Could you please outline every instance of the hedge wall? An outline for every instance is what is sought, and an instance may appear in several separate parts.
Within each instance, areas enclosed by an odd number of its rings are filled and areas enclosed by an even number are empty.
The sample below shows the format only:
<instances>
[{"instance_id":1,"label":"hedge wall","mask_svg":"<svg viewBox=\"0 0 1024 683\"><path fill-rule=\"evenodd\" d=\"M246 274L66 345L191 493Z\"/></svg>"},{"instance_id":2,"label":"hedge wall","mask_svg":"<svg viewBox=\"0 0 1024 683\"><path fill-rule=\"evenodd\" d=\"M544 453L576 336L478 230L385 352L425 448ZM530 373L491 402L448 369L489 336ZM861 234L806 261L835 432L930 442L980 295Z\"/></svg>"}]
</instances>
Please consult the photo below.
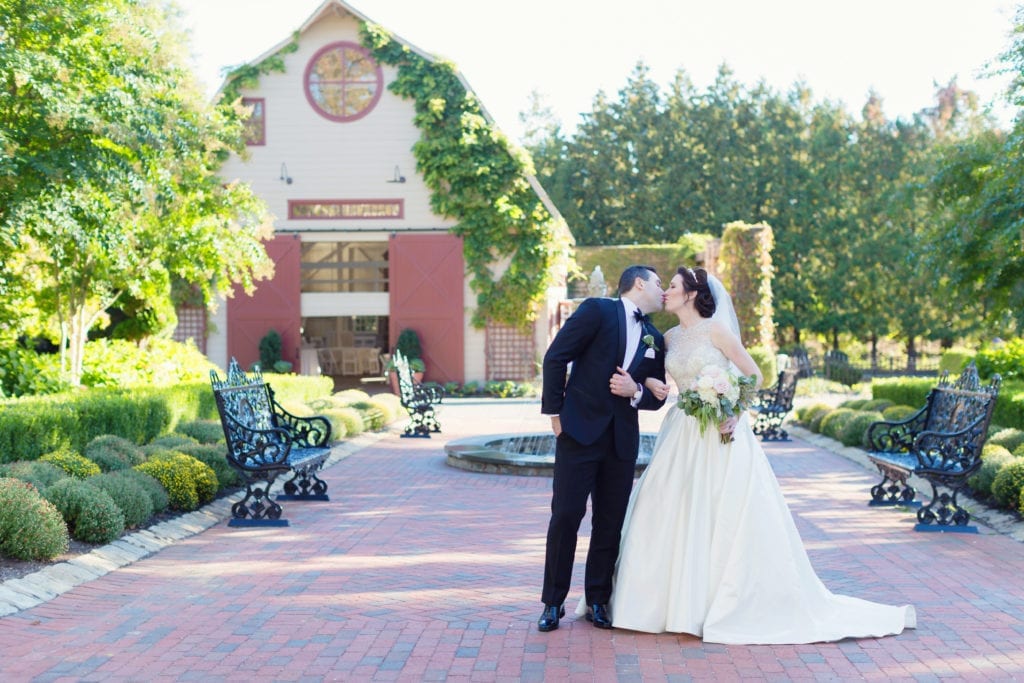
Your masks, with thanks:
<instances>
[{"instance_id":1,"label":"hedge wall","mask_svg":"<svg viewBox=\"0 0 1024 683\"><path fill-rule=\"evenodd\" d=\"M28 397L0 402L0 462L32 460L65 444L80 453L94 437L105 434L121 436L137 444L145 443L172 430L181 422L216 418L216 406L208 383L198 382L165 387L121 389L99 388L40 397Z\"/></svg>"},{"instance_id":2,"label":"hedge wall","mask_svg":"<svg viewBox=\"0 0 1024 683\"><path fill-rule=\"evenodd\" d=\"M897 377L893 378L877 378L872 381L872 395L874 399L884 398L892 400L894 403L916 407L922 407L925 403L928 393L938 382L937 378ZM1024 380L1012 380L1001 383L992 419L992 425L1024 429Z\"/></svg>"}]
</instances>

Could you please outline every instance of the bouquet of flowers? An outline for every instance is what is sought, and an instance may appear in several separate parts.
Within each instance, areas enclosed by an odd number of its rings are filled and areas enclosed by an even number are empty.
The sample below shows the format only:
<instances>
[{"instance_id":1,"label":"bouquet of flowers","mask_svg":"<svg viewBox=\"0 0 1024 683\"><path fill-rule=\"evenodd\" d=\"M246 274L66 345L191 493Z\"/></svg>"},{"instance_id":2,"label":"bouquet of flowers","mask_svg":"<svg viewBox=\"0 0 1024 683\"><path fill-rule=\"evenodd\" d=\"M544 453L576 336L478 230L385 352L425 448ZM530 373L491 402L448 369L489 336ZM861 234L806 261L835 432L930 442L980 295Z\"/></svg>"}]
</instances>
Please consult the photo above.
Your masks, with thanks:
<instances>
[{"instance_id":1,"label":"bouquet of flowers","mask_svg":"<svg viewBox=\"0 0 1024 683\"><path fill-rule=\"evenodd\" d=\"M716 365L708 365L703 368L688 388L680 391L678 405L681 410L697 419L702 436L709 425L717 426L722 422L748 408L753 402L756 396L756 375L747 376L737 375ZM733 434L720 434L722 444L733 442Z\"/></svg>"}]
</instances>

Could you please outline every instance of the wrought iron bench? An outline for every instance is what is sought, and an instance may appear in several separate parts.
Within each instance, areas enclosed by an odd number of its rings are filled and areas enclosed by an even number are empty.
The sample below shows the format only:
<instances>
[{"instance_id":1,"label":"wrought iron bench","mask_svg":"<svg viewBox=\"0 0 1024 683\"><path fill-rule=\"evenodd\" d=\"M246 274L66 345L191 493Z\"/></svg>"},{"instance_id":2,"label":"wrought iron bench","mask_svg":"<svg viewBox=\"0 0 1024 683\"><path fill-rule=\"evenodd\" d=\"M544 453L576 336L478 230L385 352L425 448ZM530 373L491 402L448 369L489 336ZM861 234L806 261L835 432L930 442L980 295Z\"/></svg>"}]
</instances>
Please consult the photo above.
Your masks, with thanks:
<instances>
[{"instance_id":1,"label":"wrought iron bench","mask_svg":"<svg viewBox=\"0 0 1024 683\"><path fill-rule=\"evenodd\" d=\"M920 505L915 499L916 491L907 481L911 473L925 479L932 486L932 497L928 504L918 509L916 531L936 530L973 532L977 529L969 525L970 513L958 505L957 496L968 480L981 466L981 453L1001 383L1000 375L995 375L988 386L981 387L973 361L953 384L948 381L948 373L943 373L938 385L929 392L925 406L913 415L899 422L875 422L869 426L866 435L870 461L876 465L883 478L871 491L871 505ZM949 490L939 494L939 486Z\"/></svg>"},{"instance_id":2,"label":"wrought iron bench","mask_svg":"<svg viewBox=\"0 0 1024 683\"><path fill-rule=\"evenodd\" d=\"M813 364L805 349L801 347L796 347L789 352L790 363L790 367L795 369L797 374L797 378L806 378L814 376Z\"/></svg>"},{"instance_id":3,"label":"wrought iron bench","mask_svg":"<svg viewBox=\"0 0 1024 683\"><path fill-rule=\"evenodd\" d=\"M221 379L216 371L211 371L211 383L227 444L229 464L239 471L247 488L245 497L232 506L232 518L228 526L288 526L287 519L281 519L282 507L269 497L269 490L278 476L290 471L293 475L283 485L284 493L277 496L277 500L328 500L326 483L316 476L330 453L331 426L325 417L298 417L287 412L275 401L273 391L257 368L247 375L232 358L225 378Z\"/></svg>"},{"instance_id":4,"label":"wrought iron bench","mask_svg":"<svg viewBox=\"0 0 1024 683\"><path fill-rule=\"evenodd\" d=\"M439 387L425 385L415 382L408 360L396 349L391 361L397 376L401 404L409 413L410 421L401 437L413 437L430 438L430 432L441 432L440 425L436 417L434 406L441 403L444 391Z\"/></svg>"},{"instance_id":5,"label":"wrought iron bench","mask_svg":"<svg viewBox=\"0 0 1024 683\"><path fill-rule=\"evenodd\" d=\"M759 391L751 408L756 414L753 429L754 433L760 436L763 441L789 441L788 432L782 428L782 423L792 409L799 373L798 368L790 368L780 372L774 386Z\"/></svg>"}]
</instances>

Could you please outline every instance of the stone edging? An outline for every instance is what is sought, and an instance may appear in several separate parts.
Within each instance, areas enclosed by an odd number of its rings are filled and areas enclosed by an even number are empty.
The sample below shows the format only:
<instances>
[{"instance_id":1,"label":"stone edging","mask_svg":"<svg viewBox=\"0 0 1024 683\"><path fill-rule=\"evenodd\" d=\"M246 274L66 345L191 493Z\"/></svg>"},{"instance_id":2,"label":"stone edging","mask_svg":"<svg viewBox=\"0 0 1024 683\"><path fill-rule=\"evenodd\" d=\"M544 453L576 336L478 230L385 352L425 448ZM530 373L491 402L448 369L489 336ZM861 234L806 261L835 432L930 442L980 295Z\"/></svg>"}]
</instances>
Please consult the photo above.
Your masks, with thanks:
<instances>
[{"instance_id":1,"label":"stone edging","mask_svg":"<svg viewBox=\"0 0 1024 683\"><path fill-rule=\"evenodd\" d=\"M10 615L46 602L75 587L151 555L176 542L197 534L230 517L232 505L243 497L243 492L237 492L212 502L195 511L183 514L173 519L125 535L110 543L67 561L54 564L26 576L8 580L0 584L0 617ZM325 469L389 435L391 430L361 434L335 445L325 464ZM270 490L272 494L280 493L283 482L279 479Z\"/></svg>"},{"instance_id":2,"label":"stone edging","mask_svg":"<svg viewBox=\"0 0 1024 683\"><path fill-rule=\"evenodd\" d=\"M1024 524L1014 515L992 508L962 492L958 497L962 506L969 508L972 522L979 522L993 532L1008 536L1019 542L1024 542ZM787 423L786 428L792 435L845 458L860 465L873 474L878 474L878 469L867 459L867 452L860 448L845 446L840 442L819 434L814 433L802 427ZM931 486L927 481L912 474L909 481L921 496L931 494ZM865 505L870 498L870 494L865 490Z\"/></svg>"}]
</instances>

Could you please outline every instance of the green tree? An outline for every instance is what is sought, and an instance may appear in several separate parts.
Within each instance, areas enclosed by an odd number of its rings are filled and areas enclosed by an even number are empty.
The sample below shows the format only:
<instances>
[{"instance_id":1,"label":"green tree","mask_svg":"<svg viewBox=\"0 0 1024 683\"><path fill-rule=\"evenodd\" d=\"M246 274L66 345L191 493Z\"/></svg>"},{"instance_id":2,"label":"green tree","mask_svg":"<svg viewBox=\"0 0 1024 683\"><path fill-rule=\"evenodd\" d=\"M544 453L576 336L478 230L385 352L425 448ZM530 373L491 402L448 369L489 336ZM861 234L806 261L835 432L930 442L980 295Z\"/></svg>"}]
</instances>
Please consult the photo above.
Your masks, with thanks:
<instances>
[{"instance_id":1,"label":"green tree","mask_svg":"<svg viewBox=\"0 0 1024 683\"><path fill-rule=\"evenodd\" d=\"M30 305L53 326L67 352L63 362L71 385L79 384L86 336L108 308L127 296L165 310L175 277L194 285L207 301L236 282L247 289L272 267L260 242L270 231L265 208L247 186L225 183L215 173L229 152L243 153L243 111L233 103L208 105L186 64L184 35L173 12L163 3L126 0L0 0L0 255L7 271L0 285L0 313L9 316ZM6 324L23 329L21 321L7 317Z\"/></svg>"},{"instance_id":2,"label":"green tree","mask_svg":"<svg viewBox=\"0 0 1024 683\"><path fill-rule=\"evenodd\" d=\"M1003 134L984 124L969 98L957 90L954 82L939 91L940 105L936 108L935 119L940 121L938 159L929 186L938 220L931 225L929 231L931 244L930 263L941 267L948 284L948 291L960 305L985 321L988 334L1024 334L1024 163L1024 118L1018 115L1009 134ZM1020 6L1015 17L1011 45L1001 57L1003 70L1013 76L1007 97L1018 110L1024 106L1024 6Z\"/></svg>"}]
</instances>

